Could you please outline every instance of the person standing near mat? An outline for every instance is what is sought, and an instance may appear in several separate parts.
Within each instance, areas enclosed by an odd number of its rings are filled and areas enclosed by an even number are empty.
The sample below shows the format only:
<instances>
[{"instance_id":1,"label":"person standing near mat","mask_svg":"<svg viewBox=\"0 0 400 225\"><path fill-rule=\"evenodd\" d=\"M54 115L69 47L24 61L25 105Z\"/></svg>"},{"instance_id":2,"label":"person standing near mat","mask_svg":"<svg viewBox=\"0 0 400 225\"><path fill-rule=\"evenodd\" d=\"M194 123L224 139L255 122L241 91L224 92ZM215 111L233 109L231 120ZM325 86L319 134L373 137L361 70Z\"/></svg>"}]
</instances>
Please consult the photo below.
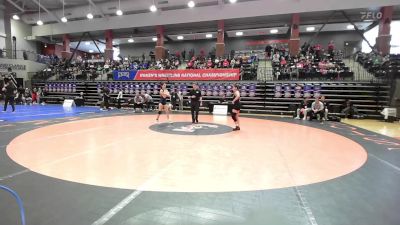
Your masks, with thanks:
<instances>
[{"instance_id":1,"label":"person standing near mat","mask_svg":"<svg viewBox=\"0 0 400 225\"><path fill-rule=\"evenodd\" d=\"M193 83L193 89L190 91L189 96L191 104L191 109L192 121L193 125L195 122L196 124L199 123L198 119L199 111L202 101L201 91L199 90L199 86L195 83Z\"/></svg>"},{"instance_id":2,"label":"person standing near mat","mask_svg":"<svg viewBox=\"0 0 400 225\"><path fill-rule=\"evenodd\" d=\"M232 104L233 104L231 116L233 120L235 123L235 128L233 128L233 131L239 131L240 129L240 125L239 118L241 106L240 99L240 92L237 85L235 85L237 84L233 85L233 99Z\"/></svg>"},{"instance_id":3,"label":"person standing near mat","mask_svg":"<svg viewBox=\"0 0 400 225\"><path fill-rule=\"evenodd\" d=\"M166 83L163 83L160 92L160 100L159 104L158 113L156 120L158 122L159 122L159 118L163 111L166 113L168 121L171 123L169 115L170 113L170 106L171 105L167 104L167 99L171 97L170 93L169 92L166 87L167 87Z\"/></svg>"},{"instance_id":4,"label":"person standing near mat","mask_svg":"<svg viewBox=\"0 0 400 225\"><path fill-rule=\"evenodd\" d=\"M16 92L16 88L13 85L12 81L10 79L4 86L2 89L5 95L5 100L3 112L6 112L7 110L8 103L10 104L12 108L12 112L15 112L15 109L14 100Z\"/></svg>"}]
</instances>

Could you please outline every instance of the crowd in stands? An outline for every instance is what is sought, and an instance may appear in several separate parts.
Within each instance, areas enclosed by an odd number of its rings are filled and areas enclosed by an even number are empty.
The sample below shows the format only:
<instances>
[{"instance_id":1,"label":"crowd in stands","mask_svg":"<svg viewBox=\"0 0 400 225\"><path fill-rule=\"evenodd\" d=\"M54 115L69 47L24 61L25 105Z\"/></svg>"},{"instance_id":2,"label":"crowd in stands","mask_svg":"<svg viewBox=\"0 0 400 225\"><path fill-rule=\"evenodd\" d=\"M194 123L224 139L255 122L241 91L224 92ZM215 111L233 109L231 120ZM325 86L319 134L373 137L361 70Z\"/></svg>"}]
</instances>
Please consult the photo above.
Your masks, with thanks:
<instances>
[{"instance_id":1,"label":"crowd in stands","mask_svg":"<svg viewBox=\"0 0 400 225\"><path fill-rule=\"evenodd\" d=\"M40 87L38 88L35 87L31 89L27 88L22 88L24 87L20 86L17 88L17 92L15 96L15 103L18 104L25 105L40 104L44 104L42 100L43 95L44 97L44 93L43 91Z\"/></svg>"},{"instance_id":2,"label":"crowd in stands","mask_svg":"<svg viewBox=\"0 0 400 225\"><path fill-rule=\"evenodd\" d=\"M266 48L267 51L272 50L266 53L267 57L270 56L272 63L274 78L278 80L300 80L326 79L335 80L353 76L353 71L352 73L342 60L342 51L335 51L335 46L333 41L331 41L328 46L326 52L319 43L310 47L306 42L302 47L300 53L296 56L291 56L288 51L288 49L282 48Z\"/></svg>"},{"instance_id":3,"label":"crowd in stands","mask_svg":"<svg viewBox=\"0 0 400 225\"><path fill-rule=\"evenodd\" d=\"M356 54L355 61L359 62L361 65L376 77L381 78L396 77L400 77L400 55L384 55L375 50L374 50L369 53L364 53L360 52Z\"/></svg>"},{"instance_id":4,"label":"crowd in stands","mask_svg":"<svg viewBox=\"0 0 400 225\"><path fill-rule=\"evenodd\" d=\"M153 59L147 60L144 56L141 58L135 57L129 57L121 58L121 60L113 60L104 62L101 60L76 60L71 63L65 60L57 60L49 64L48 68L45 69L37 74L34 79L46 80L51 76L56 75L58 80L95 80L100 77L107 80L112 79L112 71L117 70L164 70L187 69L201 69L224 68L237 68L241 69L244 65L253 65L257 60L257 58L253 56L222 57L218 57L214 59L201 56L194 56L189 60L185 61L172 54L169 58L158 60Z\"/></svg>"}]
</instances>

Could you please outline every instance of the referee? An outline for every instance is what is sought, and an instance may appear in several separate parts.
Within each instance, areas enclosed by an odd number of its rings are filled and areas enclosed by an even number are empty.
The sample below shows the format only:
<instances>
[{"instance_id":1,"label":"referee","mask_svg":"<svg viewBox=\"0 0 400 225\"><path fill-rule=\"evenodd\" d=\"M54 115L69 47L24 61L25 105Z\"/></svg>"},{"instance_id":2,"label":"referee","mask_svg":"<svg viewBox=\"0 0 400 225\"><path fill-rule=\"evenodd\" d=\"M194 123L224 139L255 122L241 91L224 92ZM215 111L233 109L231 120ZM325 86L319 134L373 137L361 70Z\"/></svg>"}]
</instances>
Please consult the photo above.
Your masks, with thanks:
<instances>
[{"instance_id":1,"label":"referee","mask_svg":"<svg viewBox=\"0 0 400 225\"><path fill-rule=\"evenodd\" d=\"M5 96L5 100L3 112L6 112L8 104L10 104L12 108L12 112L15 112L14 98L15 98L16 89L13 85L12 80L9 80L2 89L2 91L4 91Z\"/></svg>"},{"instance_id":2,"label":"referee","mask_svg":"<svg viewBox=\"0 0 400 225\"><path fill-rule=\"evenodd\" d=\"M199 86L195 83L193 83L193 89L190 91L189 96L191 104L191 111L192 119L192 123L198 123L199 107L200 109L202 99L201 92L199 89Z\"/></svg>"}]
</instances>

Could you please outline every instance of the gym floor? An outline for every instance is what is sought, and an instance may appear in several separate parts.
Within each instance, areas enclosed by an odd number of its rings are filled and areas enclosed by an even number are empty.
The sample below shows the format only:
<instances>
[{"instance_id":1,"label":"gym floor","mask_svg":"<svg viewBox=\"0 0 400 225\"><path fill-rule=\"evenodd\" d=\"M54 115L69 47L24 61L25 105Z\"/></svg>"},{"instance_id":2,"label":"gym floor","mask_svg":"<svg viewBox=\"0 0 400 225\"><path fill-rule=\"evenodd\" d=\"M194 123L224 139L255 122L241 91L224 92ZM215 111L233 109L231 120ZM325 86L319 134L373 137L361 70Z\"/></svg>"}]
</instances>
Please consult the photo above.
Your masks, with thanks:
<instances>
[{"instance_id":1,"label":"gym floor","mask_svg":"<svg viewBox=\"0 0 400 225\"><path fill-rule=\"evenodd\" d=\"M397 124L365 120L347 120L343 123L308 121L301 121L273 116L241 115L242 131L232 133L233 124L229 116L200 115L200 124L192 126L189 113L174 113L171 125L162 114L160 123L155 123L155 113L135 113L115 110L101 113L96 107L81 107L66 111L60 106L18 106L16 113L0 113L0 184L12 188L22 197L26 211L27 225L106 225L208 224L339 225L378 225L400 225L400 216L397 209L400 202L400 143ZM19 224L19 211L14 199L5 192L0 192L0 224ZM375 129L378 133L363 128Z\"/></svg>"}]
</instances>

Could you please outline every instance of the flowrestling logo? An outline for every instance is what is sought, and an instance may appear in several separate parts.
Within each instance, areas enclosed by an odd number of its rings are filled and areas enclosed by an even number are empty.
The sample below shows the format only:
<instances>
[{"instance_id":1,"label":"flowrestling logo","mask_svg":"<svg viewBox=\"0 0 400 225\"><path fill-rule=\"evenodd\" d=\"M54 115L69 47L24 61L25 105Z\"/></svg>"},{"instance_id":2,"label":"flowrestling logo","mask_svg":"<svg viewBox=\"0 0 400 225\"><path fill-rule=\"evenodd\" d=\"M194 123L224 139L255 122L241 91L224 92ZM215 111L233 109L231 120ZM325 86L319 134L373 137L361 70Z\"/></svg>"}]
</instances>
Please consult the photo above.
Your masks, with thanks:
<instances>
[{"instance_id":1,"label":"flowrestling logo","mask_svg":"<svg viewBox=\"0 0 400 225\"><path fill-rule=\"evenodd\" d=\"M171 123L163 123L155 124L149 127L151 130L162 133L180 135L217 135L227 133L232 131L232 128L228 126L220 124L206 123L193 124L189 122L175 122Z\"/></svg>"},{"instance_id":2,"label":"flowrestling logo","mask_svg":"<svg viewBox=\"0 0 400 225\"><path fill-rule=\"evenodd\" d=\"M190 125L182 126L178 128L174 128L173 131L181 132L185 132L192 133L196 131L196 130L205 129L218 129L219 126L218 125L208 124L193 124L195 125Z\"/></svg>"},{"instance_id":3,"label":"flowrestling logo","mask_svg":"<svg viewBox=\"0 0 400 225\"><path fill-rule=\"evenodd\" d=\"M122 71L124 72L118 72L118 79L125 78L129 79L130 75L130 72L126 71Z\"/></svg>"}]
</instances>

